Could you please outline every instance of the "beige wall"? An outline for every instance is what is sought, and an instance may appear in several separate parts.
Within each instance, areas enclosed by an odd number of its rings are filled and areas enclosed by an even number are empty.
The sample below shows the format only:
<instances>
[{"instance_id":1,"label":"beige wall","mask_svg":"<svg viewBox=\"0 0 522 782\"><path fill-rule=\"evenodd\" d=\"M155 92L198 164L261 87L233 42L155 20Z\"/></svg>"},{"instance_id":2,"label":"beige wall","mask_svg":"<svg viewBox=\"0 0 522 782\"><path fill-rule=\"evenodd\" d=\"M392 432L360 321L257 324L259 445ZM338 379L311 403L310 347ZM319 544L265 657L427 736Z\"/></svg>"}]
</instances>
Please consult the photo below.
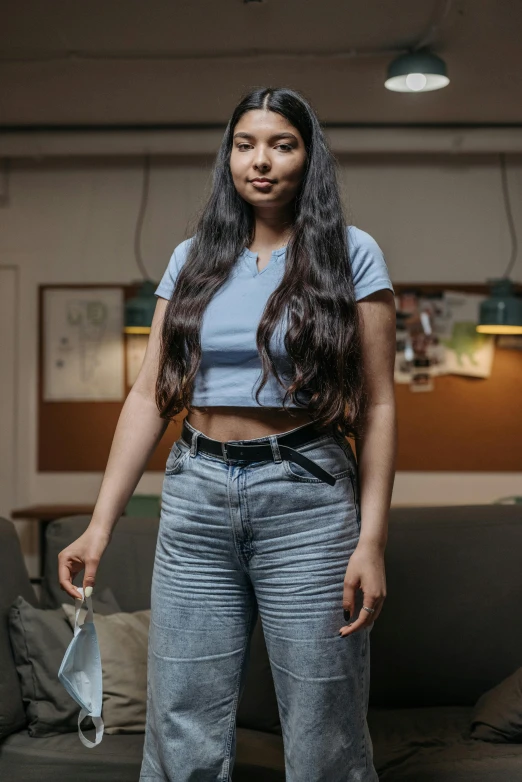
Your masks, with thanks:
<instances>
[{"instance_id":1,"label":"beige wall","mask_svg":"<svg viewBox=\"0 0 522 782\"><path fill-rule=\"evenodd\" d=\"M37 293L39 283L128 282L140 276L133 258L133 238L142 182L142 161L135 158L91 159L14 160L11 165L8 202L0 208L0 266L17 268L19 283L16 290L16 374L12 384L17 390L15 443L1 445L18 455L11 497L3 499L2 513L7 515L12 507L38 502L90 502L97 496L102 474L39 474L36 469ZM510 255L510 241L503 207L499 165L496 155L383 155L342 157L344 197L349 221L374 235L384 251L393 281L480 282L504 272ZM160 279L174 246L185 237L186 224L202 203L209 181L210 159L155 157L152 162L149 201L142 237L142 252L150 274ZM522 474L397 473L393 503L479 503L522 492ZM522 156L510 156L508 173L513 212L519 237L522 237ZM162 474L148 473L141 480L136 491L161 492ZM511 277L522 280L522 261L519 257Z\"/></svg>"}]
</instances>

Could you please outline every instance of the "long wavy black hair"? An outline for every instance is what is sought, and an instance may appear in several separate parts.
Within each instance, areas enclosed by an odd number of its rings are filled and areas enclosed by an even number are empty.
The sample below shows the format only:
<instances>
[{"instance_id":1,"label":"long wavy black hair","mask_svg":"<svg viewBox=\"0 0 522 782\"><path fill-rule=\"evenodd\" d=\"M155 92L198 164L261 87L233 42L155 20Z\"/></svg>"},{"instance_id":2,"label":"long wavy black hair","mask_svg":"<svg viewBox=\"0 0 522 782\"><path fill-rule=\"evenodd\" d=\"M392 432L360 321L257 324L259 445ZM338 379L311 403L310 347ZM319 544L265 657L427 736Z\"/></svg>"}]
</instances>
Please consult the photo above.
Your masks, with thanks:
<instances>
[{"instance_id":1,"label":"long wavy black hair","mask_svg":"<svg viewBox=\"0 0 522 782\"><path fill-rule=\"evenodd\" d=\"M293 89L267 87L249 91L238 103L228 123L213 167L211 193L197 221L195 234L164 315L155 402L162 417L170 420L185 409L189 411L205 409L191 406L192 389L201 359L200 330L204 311L212 298L228 278L242 250L254 241L255 217L253 207L240 196L234 185L229 164L235 127L242 116L250 110L265 109L279 113L301 133L306 151L305 171L293 205L294 220L286 252L285 270L281 281L268 300L257 330L256 341L262 364L262 378L254 396L257 402L271 372L285 391L282 410L292 413L287 404L289 399L298 408L307 409L310 418L320 426L333 425L345 435L358 437L365 400L362 366L361 330L355 298L345 219L339 191L337 162L329 149L318 118L306 99ZM286 314L288 327L283 341L293 370L288 385L284 382L270 352L270 337Z\"/></svg>"}]
</instances>

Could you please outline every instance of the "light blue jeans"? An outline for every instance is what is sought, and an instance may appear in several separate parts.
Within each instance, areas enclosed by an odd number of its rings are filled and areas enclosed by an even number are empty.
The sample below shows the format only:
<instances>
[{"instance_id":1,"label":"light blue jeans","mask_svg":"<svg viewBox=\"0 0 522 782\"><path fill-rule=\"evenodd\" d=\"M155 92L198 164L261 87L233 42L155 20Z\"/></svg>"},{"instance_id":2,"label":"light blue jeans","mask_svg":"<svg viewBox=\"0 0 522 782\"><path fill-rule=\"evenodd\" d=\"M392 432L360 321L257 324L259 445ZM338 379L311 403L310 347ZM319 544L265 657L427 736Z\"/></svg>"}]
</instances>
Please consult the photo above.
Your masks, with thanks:
<instances>
[{"instance_id":1,"label":"light blue jeans","mask_svg":"<svg viewBox=\"0 0 522 782\"><path fill-rule=\"evenodd\" d=\"M259 611L273 677L282 727L286 782L379 782L373 763L373 747L367 724L371 625L344 638L338 632L346 623L342 606L344 574L359 538L361 526L357 464L348 440L331 430L297 449L338 478L332 487L292 461L226 461L196 450L197 437L203 434L190 425L192 447L180 439L173 445L167 461L151 591L151 621L149 637L147 718L140 782L231 782L236 748L236 714L244 683L252 633ZM270 442L277 457L277 442L274 436L228 442L248 444ZM358 591L355 618L362 607L362 593Z\"/></svg>"}]
</instances>

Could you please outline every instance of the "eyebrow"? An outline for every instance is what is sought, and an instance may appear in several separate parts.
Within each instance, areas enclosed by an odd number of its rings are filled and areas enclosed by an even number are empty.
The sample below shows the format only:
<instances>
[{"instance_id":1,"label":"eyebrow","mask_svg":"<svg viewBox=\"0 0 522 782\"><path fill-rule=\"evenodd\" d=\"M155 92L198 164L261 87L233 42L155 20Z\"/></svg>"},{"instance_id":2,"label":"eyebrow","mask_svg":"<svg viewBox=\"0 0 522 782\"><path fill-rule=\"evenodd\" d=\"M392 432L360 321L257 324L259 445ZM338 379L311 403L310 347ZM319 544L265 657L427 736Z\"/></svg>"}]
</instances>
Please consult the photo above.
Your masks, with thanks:
<instances>
[{"instance_id":1,"label":"eyebrow","mask_svg":"<svg viewBox=\"0 0 522 782\"><path fill-rule=\"evenodd\" d=\"M273 140L281 138L292 138L296 141L298 140L296 136L290 132L281 132L272 135L268 140ZM256 137L251 134L246 132L239 132L234 135L234 139L239 137L252 139Z\"/></svg>"}]
</instances>

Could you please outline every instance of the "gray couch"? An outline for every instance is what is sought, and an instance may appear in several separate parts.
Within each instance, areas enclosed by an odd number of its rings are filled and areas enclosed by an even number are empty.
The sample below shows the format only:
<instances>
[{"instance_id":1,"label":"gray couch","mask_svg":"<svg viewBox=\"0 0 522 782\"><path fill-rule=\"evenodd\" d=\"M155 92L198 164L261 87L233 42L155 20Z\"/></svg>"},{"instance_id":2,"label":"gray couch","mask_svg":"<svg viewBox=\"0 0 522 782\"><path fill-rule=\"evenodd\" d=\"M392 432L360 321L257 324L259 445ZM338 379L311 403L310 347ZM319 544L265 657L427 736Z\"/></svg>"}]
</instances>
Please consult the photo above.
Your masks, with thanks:
<instances>
[{"instance_id":1,"label":"gray couch","mask_svg":"<svg viewBox=\"0 0 522 782\"><path fill-rule=\"evenodd\" d=\"M371 676L369 725L374 747L374 761L382 782L515 782L522 779L522 743L494 743L470 737L470 717L477 698L522 666L522 628L519 616L522 599L522 507L504 505L391 508L386 556L388 600L371 633ZM80 742L76 731L45 738L32 738L27 732L16 669L9 644L7 609L20 594L35 606L39 603L29 582L13 524L0 518L0 736L0 780L54 782L58 779L92 782L134 782L138 781L144 734L105 735L99 746L88 750ZM277 719L277 706L260 623L254 634L245 689L237 717L237 753L233 779L237 782L284 781L283 741ZM150 608L150 589L158 519L121 518L98 570L97 591L109 585L123 611ZM86 528L89 518L77 517L55 521L47 527L47 559L40 607L55 608L70 598L58 587L56 554ZM74 581L82 585L82 573Z\"/></svg>"}]
</instances>

